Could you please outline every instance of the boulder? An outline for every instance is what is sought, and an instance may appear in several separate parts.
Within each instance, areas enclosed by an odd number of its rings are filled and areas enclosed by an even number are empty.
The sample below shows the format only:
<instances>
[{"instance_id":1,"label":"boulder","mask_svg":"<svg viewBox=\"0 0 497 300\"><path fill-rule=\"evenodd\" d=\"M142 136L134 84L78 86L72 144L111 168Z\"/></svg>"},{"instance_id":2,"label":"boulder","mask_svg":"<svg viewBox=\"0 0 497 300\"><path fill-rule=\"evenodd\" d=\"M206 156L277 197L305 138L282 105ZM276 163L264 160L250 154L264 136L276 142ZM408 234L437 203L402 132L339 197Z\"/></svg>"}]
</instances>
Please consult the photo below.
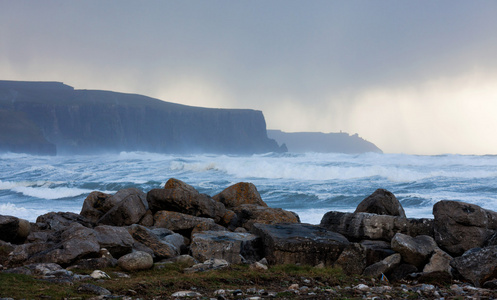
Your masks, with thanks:
<instances>
[{"instance_id":1,"label":"boulder","mask_svg":"<svg viewBox=\"0 0 497 300\"><path fill-rule=\"evenodd\" d=\"M435 249L439 247L437 245L432 237L424 235L413 237L401 233L397 233L391 240L391 245L393 250L401 254L402 258L406 263L411 264L417 267L418 269L423 267L427 263Z\"/></svg>"},{"instance_id":2,"label":"boulder","mask_svg":"<svg viewBox=\"0 0 497 300\"><path fill-rule=\"evenodd\" d=\"M445 272L449 274L452 274L452 267L450 266L450 262L451 262L453 258L448 254L439 248L437 247L434 251L430 259L428 264L426 264L423 270L424 273L443 272Z\"/></svg>"},{"instance_id":3,"label":"boulder","mask_svg":"<svg viewBox=\"0 0 497 300\"><path fill-rule=\"evenodd\" d=\"M492 211L486 210L476 205L462 202L445 200L436 203L433 208L434 220L434 236L437 243L443 250L454 256L458 256L462 254L466 251L475 247L482 247L493 234L497 228L497 213Z\"/></svg>"},{"instance_id":4,"label":"boulder","mask_svg":"<svg viewBox=\"0 0 497 300\"><path fill-rule=\"evenodd\" d=\"M252 232L262 238L264 254L270 264L294 264L317 265L322 262L326 265L332 265L338 258L344 249L349 245L349 241L342 235L338 233L328 231L321 227L308 224L264 224L253 224Z\"/></svg>"},{"instance_id":5,"label":"boulder","mask_svg":"<svg viewBox=\"0 0 497 300\"><path fill-rule=\"evenodd\" d=\"M241 182L227 188L218 194L213 197L213 199L220 202L224 204L226 208L230 209L244 204L252 204L267 207L267 205L262 199L254 184L245 182Z\"/></svg>"},{"instance_id":6,"label":"boulder","mask_svg":"<svg viewBox=\"0 0 497 300\"><path fill-rule=\"evenodd\" d=\"M124 226L138 223L146 213L148 209L148 204L145 193L135 188L130 188L118 191L115 195L111 196L109 202L116 204L102 216L97 222L100 224L119 226Z\"/></svg>"},{"instance_id":7,"label":"boulder","mask_svg":"<svg viewBox=\"0 0 497 300\"><path fill-rule=\"evenodd\" d=\"M145 252L140 251L136 251L123 256L118 259L118 266L127 271L134 271L145 270L149 269L153 267L153 259L151 255Z\"/></svg>"},{"instance_id":8,"label":"boulder","mask_svg":"<svg viewBox=\"0 0 497 300\"><path fill-rule=\"evenodd\" d=\"M389 256L381 261L367 267L365 269L363 273L364 276L377 278L381 276L383 274L387 274L401 264L401 255L397 253L393 254L393 255Z\"/></svg>"},{"instance_id":9,"label":"boulder","mask_svg":"<svg viewBox=\"0 0 497 300\"><path fill-rule=\"evenodd\" d=\"M274 208L262 206L251 204L243 204L239 206L232 209L237 214L237 226L243 227L247 229L247 230L251 230L252 226L257 223L266 224L291 223L301 223L298 217L295 213L279 208Z\"/></svg>"},{"instance_id":10,"label":"boulder","mask_svg":"<svg viewBox=\"0 0 497 300\"><path fill-rule=\"evenodd\" d=\"M256 261L260 259L261 245L260 238L250 233L238 233L226 231L207 231L193 234L190 249L193 257L199 261L204 261L213 258L224 259L231 264L238 264Z\"/></svg>"},{"instance_id":11,"label":"boulder","mask_svg":"<svg viewBox=\"0 0 497 300\"><path fill-rule=\"evenodd\" d=\"M334 265L341 267L345 274L349 275L353 275L355 274L359 275L363 272L367 265L367 249L362 245L358 243L352 243L345 248L336 261Z\"/></svg>"},{"instance_id":12,"label":"boulder","mask_svg":"<svg viewBox=\"0 0 497 300\"><path fill-rule=\"evenodd\" d=\"M102 225L94 228L96 235L97 240L101 248L106 248L112 255L114 257L118 258L132 251L134 241L132 237L126 228L106 225Z\"/></svg>"},{"instance_id":13,"label":"boulder","mask_svg":"<svg viewBox=\"0 0 497 300\"><path fill-rule=\"evenodd\" d=\"M385 215L381 215L366 213L350 213L331 211L325 214L322 219L320 225L328 230L340 233L352 240L360 241L361 240L379 240L390 241L396 233L403 233L411 236L424 235L433 236L433 220L429 219L414 219Z\"/></svg>"},{"instance_id":14,"label":"boulder","mask_svg":"<svg viewBox=\"0 0 497 300\"><path fill-rule=\"evenodd\" d=\"M79 259L90 257L97 257L99 253L100 247L96 235L96 233L93 229L87 228L78 223L74 223L61 233L61 242L53 247L45 251L39 252L31 256L28 260L29 263L56 263L65 266L69 265Z\"/></svg>"},{"instance_id":15,"label":"boulder","mask_svg":"<svg viewBox=\"0 0 497 300\"><path fill-rule=\"evenodd\" d=\"M85 217L75 213L69 212L51 212L37 217L36 222L36 227L41 230L45 230L62 231L66 229L75 223L79 223L85 227L93 228L93 224L87 219Z\"/></svg>"},{"instance_id":16,"label":"boulder","mask_svg":"<svg viewBox=\"0 0 497 300\"><path fill-rule=\"evenodd\" d=\"M180 233L189 238L191 234L195 228L195 232L209 230L226 231L227 229L215 223L213 219L193 216L176 212L168 211L158 211L154 216L154 226L160 228L166 228L173 231Z\"/></svg>"},{"instance_id":17,"label":"boulder","mask_svg":"<svg viewBox=\"0 0 497 300\"><path fill-rule=\"evenodd\" d=\"M377 240L365 240L360 242L361 246L363 247L366 252L366 266L368 266L378 262L395 253L391 248L391 243L385 241Z\"/></svg>"},{"instance_id":18,"label":"boulder","mask_svg":"<svg viewBox=\"0 0 497 300\"><path fill-rule=\"evenodd\" d=\"M182 186L168 189L153 189L147 193L147 200L152 211L155 212L164 210L177 212L199 217L205 217L214 219L216 223L221 221L226 212L226 210L223 204L214 200L205 194L194 193L189 189Z\"/></svg>"},{"instance_id":19,"label":"boulder","mask_svg":"<svg viewBox=\"0 0 497 300\"><path fill-rule=\"evenodd\" d=\"M456 269L461 276L473 283L476 287L480 287L486 282L497 278L497 246L490 246L483 248L476 248L468 250L461 256L454 258L451 262L451 266Z\"/></svg>"},{"instance_id":20,"label":"boulder","mask_svg":"<svg viewBox=\"0 0 497 300\"><path fill-rule=\"evenodd\" d=\"M158 259L162 259L174 257L180 254L180 248L164 240L164 238L175 233L164 228L160 228L152 230L140 225L136 224L128 227L128 231L135 240L149 248L153 251L154 256Z\"/></svg>"},{"instance_id":21,"label":"boulder","mask_svg":"<svg viewBox=\"0 0 497 300\"><path fill-rule=\"evenodd\" d=\"M20 219L16 217L10 216L0 215L0 240L7 242L11 242L17 244L23 243L26 239L30 232L30 223L26 220Z\"/></svg>"},{"instance_id":22,"label":"boulder","mask_svg":"<svg viewBox=\"0 0 497 300\"><path fill-rule=\"evenodd\" d=\"M393 216L406 217L403 207L394 195L394 194L384 189L377 189L375 192L363 200L356 208L355 213L362 212L375 214L382 215L388 215Z\"/></svg>"},{"instance_id":23,"label":"boulder","mask_svg":"<svg viewBox=\"0 0 497 300\"><path fill-rule=\"evenodd\" d=\"M116 199L110 199L111 195L97 191L93 191L85 198L80 215L88 219L91 223L96 224L101 217L107 212L117 203L112 201Z\"/></svg>"}]
</instances>

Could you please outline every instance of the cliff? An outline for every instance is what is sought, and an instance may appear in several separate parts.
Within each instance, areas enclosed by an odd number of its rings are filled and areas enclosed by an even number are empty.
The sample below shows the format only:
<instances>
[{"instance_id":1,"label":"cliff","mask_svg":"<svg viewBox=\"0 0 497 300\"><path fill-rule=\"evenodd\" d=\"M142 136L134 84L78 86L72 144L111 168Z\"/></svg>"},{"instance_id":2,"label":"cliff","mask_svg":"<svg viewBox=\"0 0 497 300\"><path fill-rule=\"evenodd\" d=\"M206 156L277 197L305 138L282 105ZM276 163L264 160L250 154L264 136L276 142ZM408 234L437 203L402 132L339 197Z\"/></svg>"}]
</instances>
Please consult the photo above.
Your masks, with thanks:
<instances>
[{"instance_id":1,"label":"cliff","mask_svg":"<svg viewBox=\"0 0 497 300\"><path fill-rule=\"evenodd\" d=\"M372 143L361 138L357 134L351 135L347 133L332 133L310 132L299 132L289 133L278 130L268 130L268 136L280 143L286 144L288 151L298 153L311 152L326 153L330 152L345 153L362 153L371 152L382 153L382 150Z\"/></svg>"},{"instance_id":2,"label":"cliff","mask_svg":"<svg viewBox=\"0 0 497 300\"><path fill-rule=\"evenodd\" d=\"M276 142L267 137L265 120L262 111L234 109L213 109L187 106L163 101L141 95L92 90L78 90L58 82L34 82L0 81L0 110L22 114L25 120L34 125L42 137L57 147L57 154L133 151L146 151L164 153L210 153L247 154L281 151ZM28 143L31 139L26 135L19 133L22 143Z\"/></svg>"}]
</instances>

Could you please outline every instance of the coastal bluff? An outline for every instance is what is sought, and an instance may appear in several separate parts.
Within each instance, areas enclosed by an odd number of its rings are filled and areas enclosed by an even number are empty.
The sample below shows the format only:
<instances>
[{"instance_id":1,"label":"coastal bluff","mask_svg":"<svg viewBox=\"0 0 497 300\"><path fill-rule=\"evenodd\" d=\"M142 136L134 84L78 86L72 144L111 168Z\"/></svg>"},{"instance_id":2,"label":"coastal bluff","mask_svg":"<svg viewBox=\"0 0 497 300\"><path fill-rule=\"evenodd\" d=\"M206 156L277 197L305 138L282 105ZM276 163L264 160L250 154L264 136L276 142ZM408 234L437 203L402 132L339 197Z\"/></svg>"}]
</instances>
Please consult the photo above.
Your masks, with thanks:
<instances>
[{"instance_id":1,"label":"coastal bluff","mask_svg":"<svg viewBox=\"0 0 497 300\"><path fill-rule=\"evenodd\" d=\"M372 278L381 282L399 282L437 283L443 286L462 281L472 286L473 293L497 288L497 213L469 203L446 200L436 203L433 209L434 219L419 219L407 218L401 205L393 193L380 188L364 199L354 213L331 211L324 215L319 225L303 224L296 213L278 208L269 207L261 198L255 186L251 183L241 182L231 186L214 196L199 193L194 187L171 177L163 187L144 192L134 188L123 189L112 195L96 191L89 194L85 200L80 214L64 212L52 212L38 217L35 223L10 216L0 215L0 269L4 273L38 274L39 270L48 270L40 276L64 276L65 280L77 281L84 277L69 270L91 269L90 270L118 267L125 272L135 272L163 266L168 263L181 261L186 267L183 272L192 273L225 268L233 264L249 264L252 268L262 270L281 264L314 266L318 268L339 267L345 274ZM434 293L435 286L424 286L425 292Z\"/></svg>"},{"instance_id":2,"label":"coastal bluff","mask_svg":"<svg viewBox=\"0 0 497 300\"><path fill-rule=\"evenodd\" d=\"M195 107L172 103L140 95L96 90L79 90L59 82L36 82L8 81L2 80L0 84L0 151L21 152L46 155L65 154L79 154L130 151L142 151L162 153L191 153L250 154L256 153L281 152L285 150L267 136L265 119L261 111L246 109L218 109Z\"/></svg>"}]
</instances>

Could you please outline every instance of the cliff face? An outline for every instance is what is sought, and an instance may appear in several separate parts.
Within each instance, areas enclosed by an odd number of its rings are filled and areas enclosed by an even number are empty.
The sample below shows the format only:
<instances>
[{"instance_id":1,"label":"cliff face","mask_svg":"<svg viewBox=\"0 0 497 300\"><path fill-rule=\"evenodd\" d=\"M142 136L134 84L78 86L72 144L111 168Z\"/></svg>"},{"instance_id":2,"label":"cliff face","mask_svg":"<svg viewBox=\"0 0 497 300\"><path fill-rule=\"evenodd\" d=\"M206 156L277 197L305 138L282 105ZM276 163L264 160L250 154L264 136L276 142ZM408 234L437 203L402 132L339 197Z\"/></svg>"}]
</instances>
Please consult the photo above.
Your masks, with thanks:
<instances>
[{"instance_id":1,"label":"cliff face","mask_svg":"<svg viewBox=\"0 0 497 300\"><path fill-rule=\"evenodd\" d=\"M61 83L51 82L22 82L0 81L0 110L24 113L27 119L37 126L46 140L56 145L58 153L89 153L115 151L145 151L165 153L234 153L247 154L280 151L277 143L267 137L265 120L261 111L232 109L212 109L186 106L167 102L139 95L118 93L109 91L77 90Z\"/></svg>"},{"instance_id":2,"label":"cliff face","mask_svg":"<svg viewBox=\"0 0 497 300\"><path fill-rule=\"evenodd\" d=\"M311 152L326 153L330 152L355 154L356 153L362 153L371 152L382 153L382 150L372 143L361 138L357 134L351 135L342 132L338 133L303 132L299 132L289 133L278 130L268 130L268 136L280 143L286 144L288 151L298 153Z\"/></svg>"}]
</instances>

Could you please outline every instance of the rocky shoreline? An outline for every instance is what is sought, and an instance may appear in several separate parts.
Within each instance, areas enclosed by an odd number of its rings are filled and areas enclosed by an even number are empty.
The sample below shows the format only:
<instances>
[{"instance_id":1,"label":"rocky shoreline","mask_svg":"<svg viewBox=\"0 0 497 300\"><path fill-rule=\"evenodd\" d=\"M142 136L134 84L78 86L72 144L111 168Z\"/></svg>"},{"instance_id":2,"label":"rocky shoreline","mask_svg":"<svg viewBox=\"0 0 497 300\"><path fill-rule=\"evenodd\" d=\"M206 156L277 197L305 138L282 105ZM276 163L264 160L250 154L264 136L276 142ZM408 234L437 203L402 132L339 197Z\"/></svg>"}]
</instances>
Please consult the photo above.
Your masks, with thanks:
<instances>
[{"instance_id":1,"label":"rocky shoreline","mask_svg":"<svg viewBox=\"0 0 497 300\"><path fill-rule=\"evenodd\" d=\"M95 191L88 195L79 214L65 212L49 213L38 217L35 223L9 216L0 215L0 267L2 273L26 274L62 283L82 282L92 278L103 280L110 275L98 270L118 267L122 272L111 276L127 276L131 273L160 268L171 263L181 263L185 274L227 268L238 265L249 265L251 269L262 272L277 265L311 266L315 268L340 267L344 274L358 278L355 285L345 286L323 287L316 278L298 278L277 290L238 290L186 291L169 294L171 298L189 297L213 299L246 298L254 299L274 297L320 299L343 297L375 298L379 299L411 297L430 298L472 297L497 298L497 213L472 204L446 200L436 203L433 209L434 219L417 219L407 218L400 203L391 192L379 189L361 202L353 214L331 211L325 214L319 225L302 224L295 213L281 209L268 207L252 183L238 183L211 197L200 193L193 187L177 179L169 179L163 188L145 192L132 188L119 191L113 195ZM113 292L99 289L98 285L80 284L82 292L97 295L104 298L117 297ZM76 274L81 269L95 271L88 275ZM0 298L9 296L0 291ZM125 297L140 298L139 294Z\"/></svg>"}]
</instances>

